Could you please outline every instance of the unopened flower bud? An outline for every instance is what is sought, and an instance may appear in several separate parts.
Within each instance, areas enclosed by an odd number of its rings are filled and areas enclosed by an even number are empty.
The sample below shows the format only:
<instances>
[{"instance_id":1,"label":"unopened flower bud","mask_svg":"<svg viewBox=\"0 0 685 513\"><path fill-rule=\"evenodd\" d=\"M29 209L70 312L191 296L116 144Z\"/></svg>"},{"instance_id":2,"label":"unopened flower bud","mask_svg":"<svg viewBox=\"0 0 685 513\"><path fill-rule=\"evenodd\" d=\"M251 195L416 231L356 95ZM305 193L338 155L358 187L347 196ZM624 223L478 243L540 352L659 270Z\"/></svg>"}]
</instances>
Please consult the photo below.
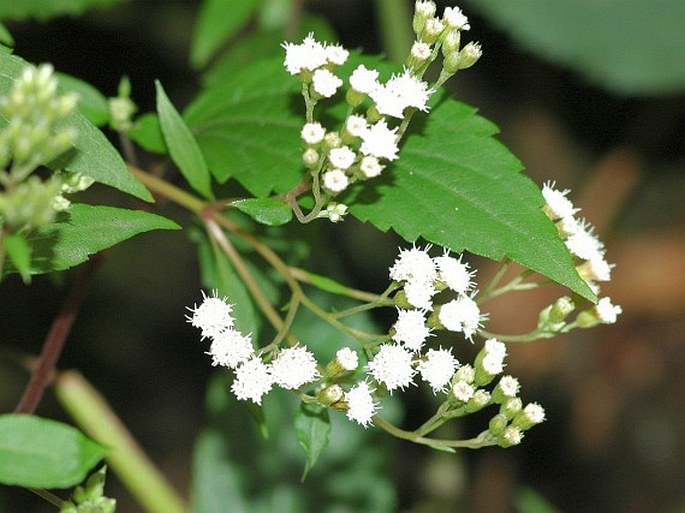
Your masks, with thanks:
<instances>
[{"instance_id":1,"label":"unopened flower bud","mask_svg":"<svg viewBox=\"0 0 685 513\"><path fill-rule=\"evenodd\" d=\"M309 169L315 169L319 162L319 158L320 158L319 154L316 150L312 148L308 148L303 152L302 159L304 166Z\"/></svg>"},{"instance_id":2,"label":"unopened flower bud","mask_svg":"<svg viewBox=\"0 0 685 513\"><path fill-rule=\"evenodd\" d=\"M479 60L482 55L482 51L481 47L479 43L469 42L459 53L459 69L466 69L472 66Z\"/></svg>"},{"instance_id":3,"label":"unopened flower bud","mask_svg":"<svg viewBox=\"0 0 685 513\"><path fill-rule=\"evenodd\" d=\"M475 371L473 367L469 364L465 364L460 367L456 372L453 379L454 382L459 381L464 381L470 384L474 382L475 378Z\"/></svg>"},{"instance_id":4,"label":"unopened flower bud","mask_svg":"<svg viewBox=\"0 0 685 513\"><path fill-rule=\"evenodd\" d=\"M596 326L599 324L612 324L616 322L617 318L622 312L621 306L612 304L610 298L606 297L599 300L598 304L589 309L582 312L577 316L575 323L582 328L588 328Z\"/></svg>"},{"instance_id":5,"label":"unopened flower bud","mask_svg":"<svg viewBox=\"0 0 685 513\"><path fill-rule=\"evenodd\" d=\"M344 391L338 384L334 384L325 388L324 388L317 393L316 397L319 402L327 406L331 406L334 405L342 400L344 396Z\"/></svg>"},{"instance_id":6,"label":"unopened flower bud","mask_svg":"<svg viewBox=\"0 0 685 513\"><path fill-rule=\"evenodd\" d=\"M510 426L509 425L502 433L498 438L498 443L500 447L506 448L520 444L523 438L523 434L520 429Z\"/></svg>"},{"instance_id":7,"label":"unopened flower bud","mask_svg":"<svg viewBox=\"0 0 685 513\"><path fill-rule=\"evenodd\" d=\"M474 393L470 400L469 400L465 406L465 410L470 413L473 413L479 411L485 407L490 404L491 398L491 394L483 389L477 389Z\"/></svg>"},{"instance_id":8,"label":"unopened flower bud","mask_svg":"<svg viewBox=\"0 0 685 513\"><path fill-rule=\"evenodd\" d=\"M425 65L428 60L431 56L432 52L430 45L426 43L417 41L413 45L410 52L409 56L407 60L407 66L410 68L420 68Z\"/></svg>"},{"instance_id":9,"label":"unopened flower bud","mask_svg":"<svg viewBox=\"0 0 685 513\"><path fill-rule=\"evenodd\" d=\"M443 54L443 56L447 57L451 54L459 52L461 38L459 30L449 29L443 33L442 38L442 45L441 49Z\"/></svg>"},{"instance_id":10,"label":"unopened flower bud","mask_svg":"<svg viewBox=\"0 0 685 513\"><path fill-rule=\"evenodd\" d=\"M510 399L517 397L520 387L518 379L507 375L508 376L503 376L493 390L492 394L494 403L502 404Z\"/></svg>"},{"instance_id":11,"label":"unopened flower bud","mask_svg":"<svg viewBox=\"0 0 685 513\"><path fill-rule=\"evenodd\" d=\"M551 322L561 322L565 320L575 309L575 305L571 298L567 296L563 296L555 301L550 312L549 318Z\"/></svg>"},{"instance_id":12,"label":"unopened flower bud","mask_svg":"<svg viewBox=\"0 0 685 513\"><path fill-rule=\"evenodd\" d=\"M419 35L421 34L428 19L432 18L436 12L436 4L432 1L422 1L420 0L415 2L415 6L414 15L412 23L412 27L415 34Z\"/></svg>"},{"instance_id":13,"label":"unopened flower bud","mask_svg":"<svg viewBox=\"0 0 685 513\"><path fill-rule=\"evenodd\" d=\"M496 436L501 435L506 428L508 424L509 419L503 414L500 413L491 418L489 422L489 429L490 433Z\"/></svg>"},{"instance_id":14,"label":"unopened flower bud","mask_svg":"<svg viewBox=\"0 0 685 513\"><path fill-rule=\"evenodd\" d=\"M439 39L445 28L445 26L442 21L437 18L432 18L427 20L423 31L420 36L420 39L425 42L432 45L434 43Z\"/></svg>"},{"instance_id":15,"label":"unopened flower bud","mask_svg":"<svg viewBox=\"0 0 685 513\"><path fill-rule=\"evenodd\" d=\"M512 422L512 426L516 427L523 431L529 429L533 426L539 424L545 420L545 412L543 407L536 403L529 403L515 416Z\"/></svg>"},{"instance_id":16,"label":"unopened flower bud","mask_svg":"<svg viewBox=\"0 0 685 513\"><path fill-rule=\"evenodd\" d=\"M500 409L500 413L504 415L509 419L513 419L521 410L523 406L521 399L517 397L506 400L501 406Z\"/></svg>"},{"instance_id":17,"label":"unopened flower bud","mask_svg":"<svg viewBox=\"0 0 685 513\"><path fill-rule=\"evenodd\" d=\"M346 347L337 351L336 357L327 364L324 374L326 377L333 378L338 377L348 372L356 370L359 364L358 356L357 352L350 348ZM346 209L345 205L342 206Z\"/></svg>"},{"instance_id":18,"label":"unopened flower bud","mask_svg":"<svg viewBox=\"0 0 685 513\"><path fill-rule=\"evenodd\" d=\"M331 149L341 147L342 143L340 136L335 132L327 132L324 138L324 143L327 148Z\"/></svg>"}]
</instances>

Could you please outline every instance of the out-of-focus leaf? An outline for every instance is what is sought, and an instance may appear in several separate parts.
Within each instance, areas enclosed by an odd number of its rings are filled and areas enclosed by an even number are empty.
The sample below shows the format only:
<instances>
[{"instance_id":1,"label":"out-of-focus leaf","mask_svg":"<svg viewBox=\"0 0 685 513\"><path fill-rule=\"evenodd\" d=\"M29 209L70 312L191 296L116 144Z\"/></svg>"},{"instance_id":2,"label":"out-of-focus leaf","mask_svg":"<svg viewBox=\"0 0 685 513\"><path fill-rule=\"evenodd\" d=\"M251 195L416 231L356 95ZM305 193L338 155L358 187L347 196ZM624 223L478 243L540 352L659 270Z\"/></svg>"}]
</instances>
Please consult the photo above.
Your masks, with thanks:
<instances>
[{"instance_id":1,"label":"out-of-focus leaf","mask_svg":"<svg viewBox=\"0 0 685 513\"><path fill-rule=\"evenodd\" d=\"M213 197L211 186L211 177L206 165L204 158L196 141L186 124L167 96L160 82L156 80L157 100L157 107L161 129L172 159L192 188L209 198Z\"/></svg>"},{"instance_id":2,"label":"out-of-focus leaf","mask_svg":"<svg viewBox=\"0 0 685 513\"><path fill-rule=\"evenodd\" d=\"M298 440L305 452L307 460L301 481L305 480L307 475L316 463L322 453L329 443L331 428L328 409L316 404L308 404L303 402L295 415L295 429Z\"/></svg>"},{"instance_id":3,"label":"out-of-focus leaf","mask_svg":"<svg viewBox=\"0 0 685 513\"><path fill-rule=\"evenodd\" d=\"M190 58L192 66L199 68L207 64L214 53L247 22L254 12L258 4L257 0L204 0L201 6L191 46Z\"/></svg>"},{"instance_id":4,"label":"out-of-focus leaf","mask_svg":"<svg viewBox=\"0 0 685 513\"><path fill-rule=\"evenodd\" d=\"M520 44L554 62L581 72L597 85L623 94L642 95L674 93L685 90L685 32L682 27L685 16L685 3L681 0L652 0L647 3L642 0L576 0L572 2L565 0L521 0L517 1L487 0L473 0L471 5L509 33Z\"/></svg>"},{"instance_id":5,"label":"out-of-focus leaf","mask_svg":"<svg viewBox=\"0 0 685 513\"><path fill-rule=\"evenodd\" d=\"M271 226L276 226L288 223L292 218L292 210L288 204L278 200L270 198L255 198L251 199L239 200L232 203L234 207L248 215L259 223Z\"/></svg>"},{"instance_id":6,"label":"out-of-focus leaf","mask_svg":"<svg viewBox=\"0 0 685 513\"><path fill-rule=\"evenodd\" d=\"M78 94L78 109L90 122L97 126L104 126L109 120L109 111L107 99L102 93L94 87L81 79L59 72L55 73L59 81L59 89L61 93L70 92L74 92Z\"/></svg>"},{"instance_id":7,"label":"out-of-focus leaf","mask_svg":"<svg viewBox=\"0 0 685 513\"><path fill-rule=\"evenodd\" d=\"M164 154L168 154L169 151L162 132L159 118L156 113L146 113L137 118L132 128L127 134L129 138L138 144L144 149L153 153Z\"/></svg>"},{"instance_id":8,"label":"out-of-focus leaf","mask_svg":"<svg viewBox=\"0 0 685 513\"><path fill-rule=\"evenodd\" d=\"M126 0L26 0L14 1L8 0L0 2L0 19L4 19L21 20L31 18L35 18L43 20L52 17L67 15L77 16L89 9L96 8L107 8Z\"/></svg>"},{"instance_id":9,"label":"out-of-focus leaf","mask_svg":"<svg viewBox=\"0 0 685 513\"><path fill-rule=\"evenodd\" d=\"M0 23L0 43L8 47L13 47L15 43L13 38L11 34L7 28L4 24Z\"/></svg>"},{"instance_id":10,"label":"out-of-focus leaf","mask_svg":"<svg viewBox=\"0 0 685 513\"><path fill-rule=\"evenodd\" d=\"M25 283L30 283L31 259L31 247L23 235L19 234L7 233L3 238L3 243L7 254L13 266L19 273Z\"/></svg>"},{"instance_id":11,"label":"out-of-focus leaf","mask_svg":"<svg viewBox=\"0 0 685 513\"><path fill-rule=\"evenodd\" d=\"M15 485L36 488L66 488L80 483L91 469L105 454L105 449L74 428L65 424L31 415L6 414L0 416L0 482L6 485Z\"/></svg>"},{"instance_id":12,"label":"out-of-focus leaf","mask_svg":"<svg viewBox=\"0 0 685 513\"><path fill-rule=\"evenodd\" d=\"M517 513L558 513L558 510L539 494L530 488L523 488L516 493L515 504Z\"/></svg>"},{"instance_id":13,"label":"out-of-focus leaf","mask_svg":"<svg viewBox=\"0 0 685 513\"><path fill-rule=\"evenodd\" d=\"M59 215L57 221L39 229L29 235L28 240L33 250L30 273L36 274L67 269L85 261L92 255L138 234L157 229L181 229L176 223L161 216L147 212L104 206L95 206L83 204L72 204L68 211Z\"/></svg>"}]
</instances>

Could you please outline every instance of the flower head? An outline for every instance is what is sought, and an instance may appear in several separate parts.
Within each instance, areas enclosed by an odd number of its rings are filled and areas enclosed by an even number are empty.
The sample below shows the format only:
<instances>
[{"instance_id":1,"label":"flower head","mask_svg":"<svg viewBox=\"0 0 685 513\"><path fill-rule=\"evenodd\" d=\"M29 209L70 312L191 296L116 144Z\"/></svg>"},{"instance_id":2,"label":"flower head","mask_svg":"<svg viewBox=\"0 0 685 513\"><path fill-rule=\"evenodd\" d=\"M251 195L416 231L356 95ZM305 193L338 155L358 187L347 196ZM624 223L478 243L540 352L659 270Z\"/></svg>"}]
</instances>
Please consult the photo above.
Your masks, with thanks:
<instances>
[{"instance_id":1,"label":"flower head","mask_svg":"<svg viewBox=\"0 0 685 513\"><path fill-rule=\"evenodd\" d=\"M418 368L420 374L423 380L429 383L435 394L439 391L444 392L447 386L451 381L456 369L458 362L451 353L450 349L429 349L425 359L419 363Z\"/></svg>"},{"instance_id":2,"label":"flower head","mask_svg":"<svg viewBox=\"0 0 685 513\"><path fill-rule=\"evenodd\" d=\"M452 389L452 393L456 399L464 403L469 401L473 397L475 390L473 386L468 382L463 380L459 380L454 383Z\"/></svg>"},{"instance_id":3,"label":"flower head","mask_svg":"<svg viewBox=\"0 0 685 513\"><path fill-rule=\"evenodd\" d=\"M398 388L404 389L408 385L412 384L415 371L412 366L412 357L411 353L401 346L393 344L385 344L380 347L378 352L375 356L368 364L368 368L376 381L385 385L390 392Z\"/></svg>"},{"instance_id":4,"label":"flower head","mask_svg":"<svg viewBox=\"0 0 685 513\"><path fill-rule=\"evenodd\" d=\"M329 155L329 160L333 167L338 169L345 170L349 168L354 162L356 155L348 146L341 146L343 147L335 148L331 149Z\"/></svg>"},{"instance_id":5,"label":"flower head","mask_svg":"<svg viewBox=\"0 0 685 513\"><path fill-rule=\"evenodd\" d=\"M373 416L376 414L378 407L372 396L373 391L366 381L362 381L345 393L345 401L348 407L346 413L348 419L356 422L366 428L372 423Z\"/></svg>"},{"instance_id":6,"label":"flower head","mask_svg":"<svg viewBox=\"0 0 685 513\"><path fill-rule=\"evenodd\" d=\"M301 44L283 43L282 46L286 51L286 55L284 63L287 71L292 75L298 74L304 70L313 71L326 64L328 57L325 46L314 39L313 34L309 34Z\"/></svg>"},{"instance_id":7,"label":"flower head","mask_svg":"<svg viewBox=\"0 0 685 513\"><path fill-rule=\"evenodd\" d=\"M262 397L271 390L274 383L270 365L264 364L258 357L254 356L238 367L235 372L235 379L230 389L239 400L250 400L257 404L261 404Z\"/></svg>"},{"instance_id":8,"label":"flower head","mask_svg":"<svg viewBox=\"0 0 685 513\"><path fill-rule=\"evenodd\" d=\"M339 363L341 367L347 371L353 371L357 369L359 362L358 353L354 350L348 347L344 347L336 352L336 358Z\"/></svg>"},{"instance_id":9,"label":"flower head","mask_svg":"<svg viewBox=\"0 0 685 513\"><path fill-rule=\"evenodd\" d=\"M550 219L555 220L574 215L579 209L574 207L573 203L566 197L570 190L570 189L559 190L554 188L556 183L552 182L547 182L543 184L542 193L546 203L543 209Z\"/></svg>"},{"instance_id":10,"label":"flower head","mask_svg":"<svg viewBox=\"0 0 685 513\"><path fill-rule=\"evenodd\" d=\"M376 109L380 114L386 115L402 119L404 116L404 110L408 107L413 107L424 112L428 110L427 102L433 91L428 89L428 84L413 76L407 68L401 75L394 75L385 85L380 85L371 91L369 95L375 103Z\"/></svg>"},{"instance_id":11,"label":"flower head","mask_svg":"<svg viewBox=\"0 0 685 513\"><path fill-rule=\"evenodd\" d=\"M469 30L470 26L468 22L468 19L458 7L446 7L444 12L443 19L446 25L451 28L455 28L461 30Z\"/></svg>"},{"instance_id":12,"label":"flower head","mask_svg":"<svg viewBox=\"0 0 685 513\"><path fill-rule=\"evenodd\" d=\"M360 169L365 178L372 178L380 175L384 168L384 166L380 164L377 158L372 156L364 156L360 163Z\"/></svg>"},{"instance_id":13,"label":"flower head","mask_svg":"<svg viewBox=\"0 0 685 513\"><path fill-rule=\"evenodd\" d=\"M349 178L341 169L333 169L323 174L323 185L325 189L334 194L344 191L349 186Z\"/></svg>"},{"instance_id":14,"label":"flower head","mask_svg":"<svg viewBox=\"0 0 685 513\"><path fill-rule=\"evenodd\" d=\"M317 363L312 353L307 350L306 347L292 347L281 350L271 364L272 368L272 373L275 383L285 389L298 389L303 385L314 381L319 377L319 373L317 369Z\"/></svg>"},{"instance_id":15,"label":"flower head","mask_svg":"<svg viewBox=\"0 0 685 513\"><path fill-rule=\"evenodd\" d=\"M407 302L413 307L431 311L433 310L433 303L432 299L437 291L431 282L414 278L408 281L404 286L404 292Z\"/></svg>"},{"instance_id":16,"label":"flower head","mask_svg":"<svg viewBox=\"0 0 685 513\"><path fill-rule=\"evenodd\" d=\"M317 144L323 141L325 134L325 130L321 124L317 122L311 123L306 123L303 127L300 133L301 137L305 143L312 145Z\"/></svg>"},{"instance_id":17,"label":"flower head","mask_svg":"<svg viewBox=\"0 0 685 513\"><path fill-rule=\"evenodd\" d=\"M610 297L605 297L600 299L594 309L600 322L607 324L612 324L616 322L617 318L622 312L622 307L619 305L612 305Z\"/></svg>"},{"instance_id":18,"label":"flower head","mask_svg":"<svg viewBox=\"0 0 685 513\"><path fill-rule=\"evenodd\" d=\"M428 253L431 247L429 245L422 249L415 246L409 249L401 249L399 254L393 265L390 269L390 278L396 281L416 281L428 283L432 283L437 276L437 272L435 263Z\"/></svg>"},{"instance_id":19,"label":"flower head","mask_svg":"<svg viewBox=\"0 0 685 513\"><path fill-rule=\"evenodd\" d=\"M397 127L390 129L384 119L381 119L364 131L362 138L362 144L360 148L362 154L382 158L392 161L398 158L397 154L399 150L397 143Z\"/></svg>"},{"instance_id":20,"label":"flower head","mask_svg":"<svg viewBox=\"0 0 685 513\"><path fill-rule=\"evenodd\" d=\"M347 120L345 128L348 134L354 137L361 137L367 129L368 125L366 118L358 115L351 115Z\"/></svg>"},{"instance_id":21,"label":"flower head","mask_svg":"<svg viewBox=\"0 0 685 513\"><path fill-rule=\"evenodd\" d=\"M350 85L354 91L365 94L368 94L378 86L378 79L379 75L378 70L368 69L363 65L359 65L354 71L350 77Z\"/></svg>"},{"instance_id":22,"label":"flower head","mask_svg":"<svg viewBox=\"0 0 685 513\"><path fill-rule=\"evenodd\" d=\"M331 64L338 66L343 65L347 60L349 56L349 52L340 45L336 44L337 45L330 45L325 47L327 61Z\"/></svg>"},{"instance_id":23,"label":"flower head","mask_svg":"<svg viewBox=\"0 0 685 513\"><path fill-rule=\"evenodd\" d=\"M430 329L425 325L425 311L421 310L406 310L398 309L398 318L393 327L395 332L391 339L397 342L403 343L404 347L414 352L419 352L430 333Z\"/></svg>"},{"instance_id":24,"label":"flower head","mask_svg":"<svg viewBox=\"0 0 685 513\"><path fill-rule=\"evenodd\" d=\"M217 336L222 332L232 327L234 323L234 319L232 315L232 306L227 303L227 298L220 298L217 296L218 292L214 291L212 296L208 296L202 290L203 299L202 304L189 309L193 314L187 317L188 322L193 326L202 330L201 335L202 338L213 338Z\"/></svg>"},{"instance_id":25,"label":"flower head","mask_svg":"<svg viewBox=\"0 0 685 513\"><path fill-rule=\"evenodd\" d=\"M480 309L474 300L469 297L461 294L459 297L441 306L439 314L439 319L445 328L451 331L462 332L467 339L471 339L473 335L480 326L481 320Z\"/></svg>"},{"instance_id":26,"label":"flower head","mask_svg":"<svg viewBox=\"0 0 685 513\"><path fill-rule=\"evenodd\" d=\"M335 75L330 71L326 69L317 69L314 73L312 79L312 83L314 91L323 97L327 98L333 96L342 84L342 80Z\"/></svg>"},{"instance_id":27,"label":"flower head","mask_svg":"<svg viewBox=\"0 0 685 513\"><path fill-rule=\"evenodd\" d=\"M438 279L446 284L452 290L460 294L465 295L476 285L471 281L475 273L469 270L469 264L462 262L462 255L458 259L445 255L433 258L438 270Z\"/></svg>"},{"instance_id":28,"label":"flower head","mask_svg":"<svg viewBox=\"0 0 685 513\"><path fill-rule=\"evenodd\" d=\"M598 256L603 256L605 252L604 244L594 233L594 228L584 220L580 220L577 231L568 237L565 242L566 246L572 254L584 260L589 260Z\"/></svg>"},{"instance_id":29,"label":"flower head","mask_svg":"<svg viewBox=\"0 0 685 513\"><path fill-rule=\"evenodd\" d=\"M226 329L213 338L210 348L209 354L213 357L213 365L219 365L233 369L247 360L254 355L254 349L252 343L251 336L246 336L233 329Z\"/></svg>"}]
</instances>

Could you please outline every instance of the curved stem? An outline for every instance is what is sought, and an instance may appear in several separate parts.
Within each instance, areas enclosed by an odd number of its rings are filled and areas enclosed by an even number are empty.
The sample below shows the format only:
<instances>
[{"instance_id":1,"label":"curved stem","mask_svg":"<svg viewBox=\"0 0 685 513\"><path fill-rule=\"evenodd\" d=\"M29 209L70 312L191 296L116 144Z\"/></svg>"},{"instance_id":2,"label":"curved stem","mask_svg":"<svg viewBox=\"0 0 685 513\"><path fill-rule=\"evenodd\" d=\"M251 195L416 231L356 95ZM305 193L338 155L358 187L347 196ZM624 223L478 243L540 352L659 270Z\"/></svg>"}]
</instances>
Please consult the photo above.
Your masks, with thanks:
<instances>
[{"instance_id":1,"label":"curved stem","mask_svg":"<svg viewBox=\"0 0 685 513\"><path fill-rule=\"evenodd\" d=\"M403 430L397 427L378 415L373 417L374 424L396 437L417 443L430 446L477 449L482 447L496 445L496 439L486 431L482 433L476 438L465 440L448 440L427 438L408 431Z\"/></svg>"},{"instance_id":2,"label":"curved stem","mask_svg":"<svg viewBox=\"0 0 685 513\"><path fill-rule=\"evenodd\" d=\"M485 330L480 330L478 331L480 335L486 338L495 338L503 342L522 343L527 343L546 338L552 338L558 334L552 333L542 330L536 329L526 334L516 335L511 335L492 333Z\"/></svg>"}]
</instances>

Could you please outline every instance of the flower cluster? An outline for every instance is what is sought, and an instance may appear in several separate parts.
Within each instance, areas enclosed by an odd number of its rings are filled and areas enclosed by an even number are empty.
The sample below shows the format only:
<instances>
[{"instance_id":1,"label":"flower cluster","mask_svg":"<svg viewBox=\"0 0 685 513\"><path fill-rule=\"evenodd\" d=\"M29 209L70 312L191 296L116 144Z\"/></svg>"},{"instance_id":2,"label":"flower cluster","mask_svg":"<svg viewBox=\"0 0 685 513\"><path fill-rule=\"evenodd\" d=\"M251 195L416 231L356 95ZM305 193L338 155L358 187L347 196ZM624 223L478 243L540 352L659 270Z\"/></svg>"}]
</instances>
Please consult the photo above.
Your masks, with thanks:
<instances>
[{"instance_id":1,"label":"flower cluster","mask_svg":"<svg viewBox=\"0 0 685 513\"><path fill-rule=\"evenodd\" d=\"M435 17L436 7L434 2L418 1L415 6L414 29L417 39L412 47L402 72L392 75L385 83L379 79L379 71L359 64L349 76L345 99L349 108L347 116L339 130L330 130L314 119L314 108L319 100L334 96L345 81L336 75L337 68L347 61L350 52L339 46L318 42L311 33L300 44L284 43L285 55L284 66L291 75L296 75L303 84L303 93L307 111L307 120L300 133L303 144L303 163L312 175L316 198L320 189L325 193L317 217L326 217L335 223L343 217L339 212L332 213L327 209L321 209L329 199L348 189L351 184L379 176L388 163L398 159L399 141L413 113L417 111L428 112L428 100L438 87L458 70L471 66L480 56L480 46L472 44L460 49L460 32L470 28L467 19L458 8L446 8L442 18ZM441 47L444 60L441 77L432 88L422 77L428 66L439 55Z\"/></svg>"},{"instance_id":2,"label":"flower cluster","mask_svg":"<svg viewBox=\"0 0 685 513\"><path fill-rule=\"evenodd\" d=\"M232 313L232 306L228 304L226 298L219 298L216 293L208 297L203 291L203 301L189 309L192 314L186 317L189 323L200 330L202 339L210 339L211 343L208 354L212 356L214 364L235 370L235 377L231 390L239 400L248 400L261 405L262 397L270 391L274 385L290 390L297 389L318 379L319 375L315 358L306 348L297 346L279 350L275 357L268 363L264 362L254 350L251 335L244 335L234 328L235 320Z\"/></svg>"},{"instance_id":3,"label":"flower cluster","mask_svg":"<svg viewBox=\"0 0 685 513\"><path fill-rule=\"evenodd\" d=\"M576 270L594 292L599 295L601 290L600 283L610 281L613 264L608 263L605 256L606 250L603 242L597 237L591 224L584 219L577 219L576 215L580 209L574 206L568 196L570 189L559 190L555 188L555 182L543 184L542 193L546 202L543 208L545 213L555 224L567 247L576 260ZM581 327L592 327L602 323L607 324L615 323L623 309L618 305L613 305L609 297L602 297L597 304L589 310L580 313L577 319L577 324Z\"/></svg>"}]
</instances>

